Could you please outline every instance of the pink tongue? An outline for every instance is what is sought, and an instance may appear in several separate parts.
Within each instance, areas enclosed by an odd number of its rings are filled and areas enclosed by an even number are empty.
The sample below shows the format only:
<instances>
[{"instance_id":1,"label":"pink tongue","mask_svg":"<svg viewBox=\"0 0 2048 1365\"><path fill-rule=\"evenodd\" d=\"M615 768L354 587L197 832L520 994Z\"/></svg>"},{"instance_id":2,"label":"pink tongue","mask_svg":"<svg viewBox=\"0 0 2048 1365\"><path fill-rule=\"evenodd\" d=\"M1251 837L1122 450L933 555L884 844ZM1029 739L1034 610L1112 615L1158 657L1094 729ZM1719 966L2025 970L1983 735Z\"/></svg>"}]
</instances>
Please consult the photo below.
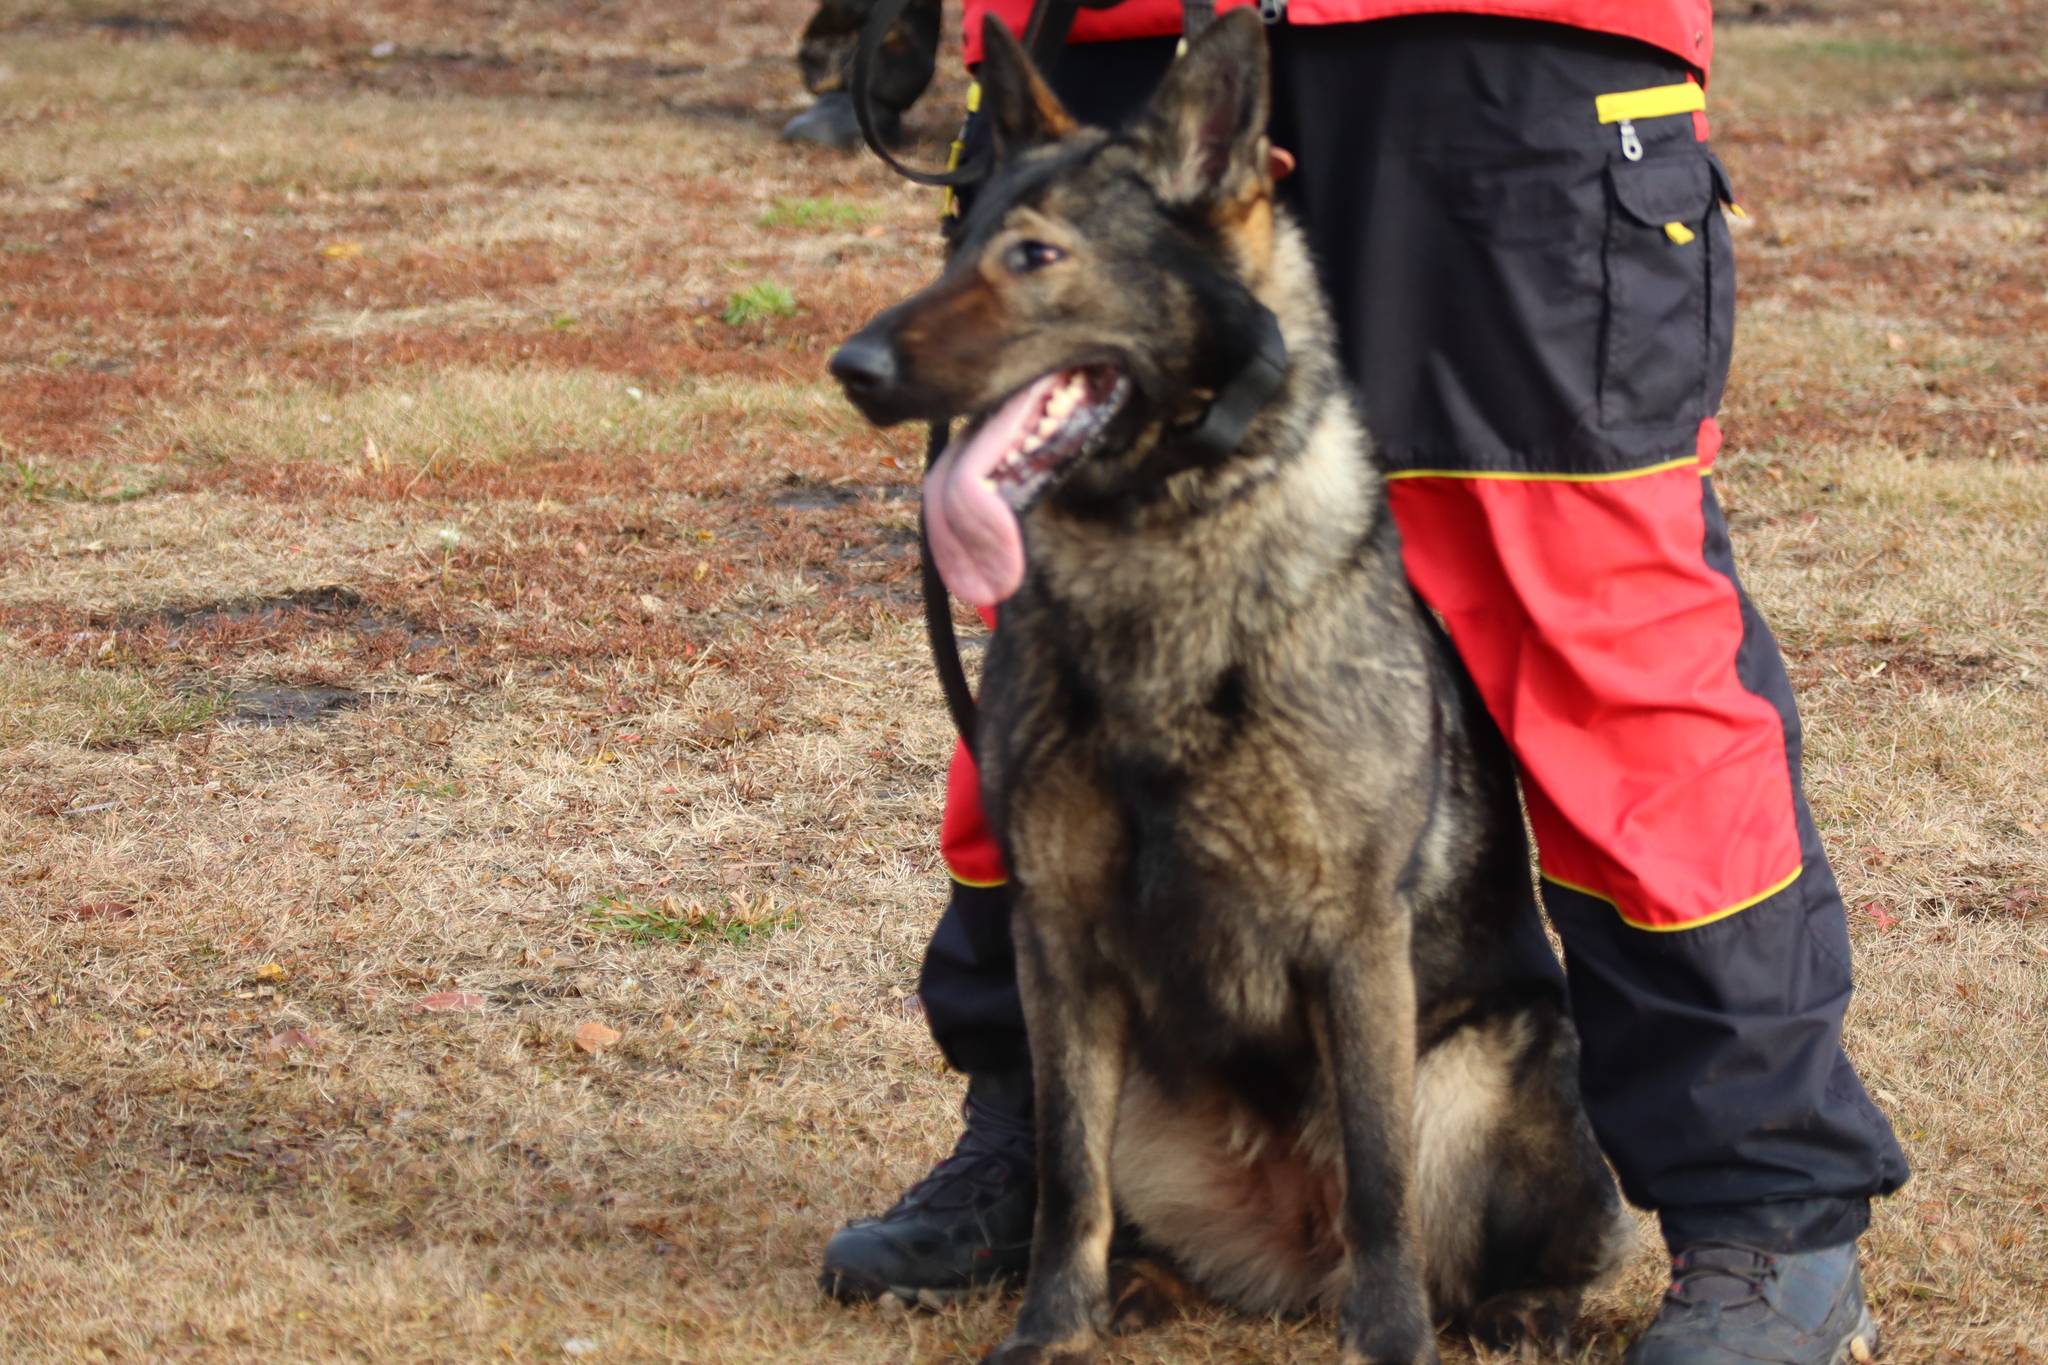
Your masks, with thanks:
<instances>
[{"instance_id":1,"label":"pink tongue","mask_svg":"<svg viewBox=\"0 0 2048 1365\"><path fill-rule=\"evenodd\" d=\"M1019 445L1029 424L1037 419L1047 395L1062 376L1055 371L1016 393L964 443L956 437L927 473L923 493L927 533L939 572L950 591L972 605L990 608L1015 593L1023 577L1025 562L1019 521L989 479L990 471Z\"/></svg>"}]
</instances>

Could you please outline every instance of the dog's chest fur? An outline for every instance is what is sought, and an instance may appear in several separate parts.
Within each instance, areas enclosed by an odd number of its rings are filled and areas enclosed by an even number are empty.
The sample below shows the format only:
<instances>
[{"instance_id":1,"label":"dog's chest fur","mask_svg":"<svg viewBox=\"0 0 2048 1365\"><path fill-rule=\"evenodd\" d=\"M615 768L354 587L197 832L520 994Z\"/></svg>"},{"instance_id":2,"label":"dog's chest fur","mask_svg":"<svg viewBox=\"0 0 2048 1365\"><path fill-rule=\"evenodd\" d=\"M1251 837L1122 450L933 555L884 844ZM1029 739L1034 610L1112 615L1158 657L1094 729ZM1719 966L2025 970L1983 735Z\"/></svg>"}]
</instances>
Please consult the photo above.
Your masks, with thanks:
<instances>
[{"instance_id":1,"label":"dog's chest fur","mask_svg":"<svg viewBox=\"0 0 2048 1365\"><path fill-rule=\"evenodd\" d=\"M995 820L1020 883L1057 891L1032 900L1086 920L1058 927L1090 938L1135 1005L1139 1048L1195 1043L1212 1064L1241 1064L1248 1074L1305 1051L1301 972L1350 935L1421 830L1413 791L1427 785L1436 701L1426 640L1419 629L1362 431L1335 387L1311 386L1263 430L1267 443L1127 519L1076 516L1045 504L1026 523L1033 571L1004 612L988 667L983 744Z\"/></svg>"}]
</instances>

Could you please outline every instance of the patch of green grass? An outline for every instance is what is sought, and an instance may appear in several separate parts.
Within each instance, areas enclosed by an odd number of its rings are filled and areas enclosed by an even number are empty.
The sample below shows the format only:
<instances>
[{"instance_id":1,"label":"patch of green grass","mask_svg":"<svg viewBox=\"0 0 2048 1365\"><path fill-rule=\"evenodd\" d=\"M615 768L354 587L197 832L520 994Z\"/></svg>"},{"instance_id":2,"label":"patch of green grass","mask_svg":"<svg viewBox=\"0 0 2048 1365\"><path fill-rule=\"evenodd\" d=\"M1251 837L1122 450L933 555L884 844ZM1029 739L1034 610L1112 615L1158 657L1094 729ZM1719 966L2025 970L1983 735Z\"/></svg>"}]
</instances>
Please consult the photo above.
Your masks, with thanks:
<instances>
[{"instance_id":1,"label":"patch of green grass","mask_svg":"<svg viewBox=\"0 0 2048 1365\"><path fill-rule=\"evenodd\" d=\"M0 464L0 494L9 494L33 501L50 500L107 502L124 502L153 493L163 484L160 474L131 465L110 466L98 463L61 470L27 459L12 459Z\"/></svg>"},{"instance_id":2,"label":"patch of green grass","mask_svg":"<svg viewBox=\"0 0 2048 1365\"><path fill-rule=\"evenodd\" d=\"M809 229L849 228L864 225L874 217L873 212L865 206L842 200L821 198L800 200L780 199L758 220L763 227L793 227Z\"/></svg>"},{"instance_id":3,"label":"patch of green grass","mask_svg":"<svg viewBox=\"0 0 2048 1365\"><path fill-rule=\"evenodd\" d=\"M440 797L454 797L466 794L467 786L459 781L437 782L425 779L416 779L403 784L402 790L423 796Z\"/></svg>"},{"instance_id":4,"label":"patch of green grass","mask_svg":"<svg viewBox=\"0 0 2048 1365\"><path fill-rule=\"evenodd\" d=\"M752 322L770 316L788 316L796 312L796 299L789 289L771 281L761 281L729 296L727 307L720 315L721 320L729 324L737 325Z\"/></svg>"},{"instance_id":5,"label":"patch of green grass","mask_svg":"<svg viewBox=\"0 0 2048 1365\"><path fill-rule=\"evenodd\" d=\"M75 668L35 659L0 659L0 747L13 747L37 740L67 742L89 747L110 747L184 733L207 725L232 705L221 697L170 693L148 679L108 669Z\"/></svg>"},{"instance_id":6,"label":"patch of green grass","mask_svg":"<svg viewBox=\"0 0 2048 1365\"><path fill-rule=\"evenodd\" d=\"M772 892L751 898L742 893L720 897L718 906L708 906L699 900L680 902L671 896L644 903L606 896L586 906L586 923L593 932L623 936L635 943L664 943L718 941L740 947L796 925L798 918L795 909L778 904Z\"/></svg>"}]
</instances>

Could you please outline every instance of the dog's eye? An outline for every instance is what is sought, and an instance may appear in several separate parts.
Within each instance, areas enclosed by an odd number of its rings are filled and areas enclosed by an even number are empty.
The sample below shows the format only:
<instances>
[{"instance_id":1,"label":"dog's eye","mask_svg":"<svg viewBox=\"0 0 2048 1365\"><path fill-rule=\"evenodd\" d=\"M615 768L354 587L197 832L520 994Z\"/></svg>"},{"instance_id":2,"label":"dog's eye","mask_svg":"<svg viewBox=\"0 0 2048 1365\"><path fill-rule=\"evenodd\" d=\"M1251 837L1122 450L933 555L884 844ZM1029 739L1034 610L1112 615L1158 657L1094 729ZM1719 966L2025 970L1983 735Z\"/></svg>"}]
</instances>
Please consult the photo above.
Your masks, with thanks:
<instances>
[{"instance_id":1,"label":"dog's eye","mask_svg":"<svg viewBox=\"0 0 2048 1365\"><path fill-rule=\"evenodd\" d=\"M1045 243L1034 241L1026 241L1012 245L1006 251L1004 257L1006 267L1011 271L1019 274L1037 270L1064 259L1067 253L1059 248Z\"/></svg>"}]
</instances>

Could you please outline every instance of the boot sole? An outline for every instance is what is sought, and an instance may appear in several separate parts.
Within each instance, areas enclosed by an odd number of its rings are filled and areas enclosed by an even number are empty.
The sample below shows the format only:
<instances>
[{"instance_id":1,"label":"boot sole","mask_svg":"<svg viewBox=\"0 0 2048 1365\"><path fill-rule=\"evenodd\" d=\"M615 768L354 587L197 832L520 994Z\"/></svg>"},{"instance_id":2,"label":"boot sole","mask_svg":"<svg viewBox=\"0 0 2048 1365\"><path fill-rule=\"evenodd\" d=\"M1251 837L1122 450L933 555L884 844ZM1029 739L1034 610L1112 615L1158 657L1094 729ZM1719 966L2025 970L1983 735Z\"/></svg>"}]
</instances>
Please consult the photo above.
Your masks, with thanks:
<instances>
[{"instance_id":1,"label":"boot sole","mask_svg":"<svg viewBox=\"0 0 2048 1365\"><path fill-rule=\"evenodd\" d=\"M1001 1293L1013 1277L1001 1274L965 1287L938 1289L929 1286L895 1285L844 1274L827 1272L819 1275L818 1284L822 1292L842 1303L851 1304L880 1301L886 1296L895 1300L898 1305L936 1311L972 1298Z\"/></svg>"},{"instance_id":2,"label":"boot sole","mask_svg":"<svg viewBox=\"0 0 2048 1365\"><path fill-rule=\"evenodd\" d=\"M1858 1325L1841 1344L1831 1361L1831 1365L1867 1365L1875 1359L1881 1345L1878 1325L1866 1302L1863 1307Z\"/></svg>"},{"instance_id":3,"label":"boot sole","mask_svg":"<svg viewBox=\"0 0 2048 1365\"><path fill-rule=\"evenodd\" d=\"M1838 1344L1826 1359L1826 1365L1871 1365L1881 1348L1879 1327L1866 1302L1862 1306L1857 1324L1839 1340ZM1635 1363L1642 1342L1632 1348L1624 1360Z\"/></svg>"}]
</instances>

